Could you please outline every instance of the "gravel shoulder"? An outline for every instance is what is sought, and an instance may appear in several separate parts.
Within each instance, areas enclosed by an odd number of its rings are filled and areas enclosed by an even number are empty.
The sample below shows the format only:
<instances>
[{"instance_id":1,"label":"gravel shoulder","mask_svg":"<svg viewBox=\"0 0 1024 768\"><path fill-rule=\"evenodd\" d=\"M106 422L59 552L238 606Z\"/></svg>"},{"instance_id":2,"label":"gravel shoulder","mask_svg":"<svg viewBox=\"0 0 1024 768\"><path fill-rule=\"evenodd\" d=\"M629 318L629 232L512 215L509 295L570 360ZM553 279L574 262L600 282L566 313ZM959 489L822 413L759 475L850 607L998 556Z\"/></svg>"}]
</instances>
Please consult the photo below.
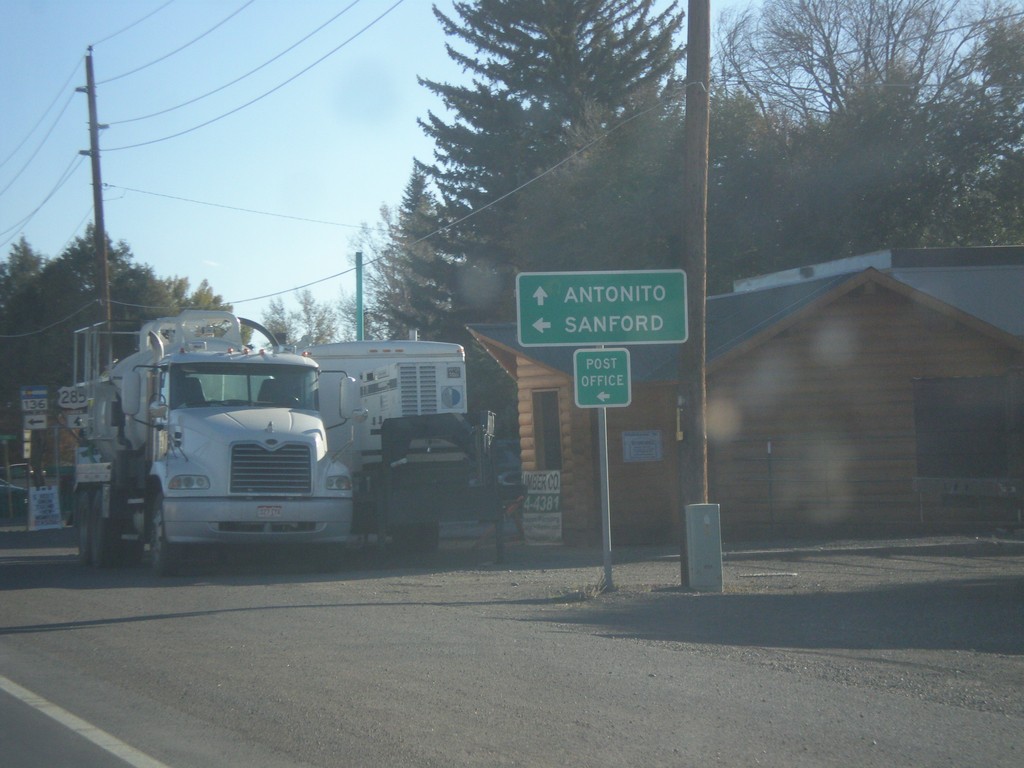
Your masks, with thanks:
<instances>
[{"instance_id":1,"label":"gravel shoulder","mask_svg":"<svg viewBox=\"0 0 1024 768\"><path fill-rule=\"evenodd\" d=\"M671 646L685 653L725 658L849 686L878 690L941 704L1024 719L1024 540L1010 536L958 537L733 546L723 553L724 592L720 594L690 592L679 587L679 555L669 550L627 549L615 553L615 592L595 593L602 572L598 564L559 573L548 586L549 601L563 605L550 619L609 636ZM550 573L543 567L521 571L523 585L538 593Z\"/></svg>"}]
</instances>

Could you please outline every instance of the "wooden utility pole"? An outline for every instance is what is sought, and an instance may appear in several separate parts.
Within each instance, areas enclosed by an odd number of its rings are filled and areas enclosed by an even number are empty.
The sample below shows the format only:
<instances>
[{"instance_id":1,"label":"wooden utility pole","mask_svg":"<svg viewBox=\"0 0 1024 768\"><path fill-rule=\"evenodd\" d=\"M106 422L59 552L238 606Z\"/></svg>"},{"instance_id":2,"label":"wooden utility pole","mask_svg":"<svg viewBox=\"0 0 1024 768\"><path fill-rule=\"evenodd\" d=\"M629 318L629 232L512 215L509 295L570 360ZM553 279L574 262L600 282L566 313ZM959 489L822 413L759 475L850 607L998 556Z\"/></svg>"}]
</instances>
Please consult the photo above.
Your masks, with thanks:
<instances>
[{"instance_id":1,"label":"wooden utility pole","mask_svg":"<svg viewBox=\"0 0 1024 768\"><path fill-rule=\"evenodd\" d=\"M108 259L103 211L102 184L100 166L99 131L107 126L99 124L97 118L96 95L92 56L92 49L90 45L85 59L87 85L75 90L86 93L88 102L90 149L79 152L91 157L94 215L94 246L97 269L96 279L100 309L98 321L105 325L107 339L106 348L106 361L108 368L113 359L112 340L112 324Z\"/></svg>"},{"instance_id":2,"label":"wooden utility pole","mask_svg":"<svg viewBox=\"0 0 1024 768\"><path fill-rule=\"evenodd\" d=\"M678 398L680 435L679 456L681 555L681 586L689 586L685 517L685 505L708 502L707 447L705 417L706 399L705 363L706 355L705 329L706 323L707 252L706 245L709 119L710 39L710 15L709 0L688 0L688 20L683 181L683 229L681 265L687 276L687 299L689 315L688 341L680 346L678 377Z\"/></svg>"}]
</instances>

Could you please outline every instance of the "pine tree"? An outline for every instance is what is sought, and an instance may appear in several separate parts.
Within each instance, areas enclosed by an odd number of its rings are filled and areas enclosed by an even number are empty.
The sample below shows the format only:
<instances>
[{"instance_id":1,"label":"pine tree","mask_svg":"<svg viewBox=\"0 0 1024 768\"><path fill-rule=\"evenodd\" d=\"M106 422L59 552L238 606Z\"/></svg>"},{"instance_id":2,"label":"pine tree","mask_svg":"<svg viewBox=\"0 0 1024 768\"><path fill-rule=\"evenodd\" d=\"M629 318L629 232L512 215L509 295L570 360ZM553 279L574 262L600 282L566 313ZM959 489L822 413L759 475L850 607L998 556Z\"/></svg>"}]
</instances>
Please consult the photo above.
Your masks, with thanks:
<instances>
[{"instance_id":1,"label":"pine tree","mask_svg":"<svg viewBox=\"0 0 1024 768\"><path fill-rule=\"evenodd\" d=\"M517 196L513 194L639 111L645 110L671 86L683 52L675 42L684 16L674 1L663 12L653 12L654 0L479 0L454 3L456 19L434 10L447 35L470 46L474 53L462 53L449 44L449 56L473 76L471 86L458 86L422 79L421 83L437 95L454 118L451 123L432 113L420 124L435 143L435 162L428 170L440 196L440 215L446 226L443 247L450 264L469 264L473 274L459 273L462 285L449 285L459 302L473 301L489 308L491 318L501 311L501 299L510 304L510 275L523 264L513 248L514 232L519 226Z\"/></svg>"},{"instance_id":2,"label":"pine tree","mask_svg":"<svg viewBox=\"0 0 1024 768\"><path fill-rule=\"evenodd\" d=\"M404 192L400 207L395 211L385 207L382 211L383 236L375 237L367 230L362 239L363 248L370 251L372 269L367 280L371 296L368 323L391 337L405 337L413 332L432 340L461 340L465 314L454 295L458 271L463 268L434 247L438 218L437 203L430 191L427 172L422 164L416 163Z\"/></svg>"}]
</instances>

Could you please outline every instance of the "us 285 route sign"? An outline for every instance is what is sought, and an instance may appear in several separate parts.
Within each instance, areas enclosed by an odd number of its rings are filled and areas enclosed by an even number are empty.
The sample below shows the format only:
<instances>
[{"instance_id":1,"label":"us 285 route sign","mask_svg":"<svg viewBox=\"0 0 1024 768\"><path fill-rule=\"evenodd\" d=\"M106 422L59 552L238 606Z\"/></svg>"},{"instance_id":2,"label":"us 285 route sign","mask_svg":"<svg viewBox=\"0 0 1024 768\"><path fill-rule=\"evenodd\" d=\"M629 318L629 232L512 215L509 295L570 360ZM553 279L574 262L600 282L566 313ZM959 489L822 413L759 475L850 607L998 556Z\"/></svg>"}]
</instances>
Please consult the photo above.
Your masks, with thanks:
<instances>
[{"instance_id":1,"label":"us 285 route sign","mask_svg":"<svg viewBox=\"0 0 1024 768\"><path fill-rule=\"evenodd\" d=\"M519 343L523 346L582 346L608 344L652 344L685 342L688 334L686 303L686 277L682 270L520 273L517 277L517 310Z\"/></svg>"}]
</instances>

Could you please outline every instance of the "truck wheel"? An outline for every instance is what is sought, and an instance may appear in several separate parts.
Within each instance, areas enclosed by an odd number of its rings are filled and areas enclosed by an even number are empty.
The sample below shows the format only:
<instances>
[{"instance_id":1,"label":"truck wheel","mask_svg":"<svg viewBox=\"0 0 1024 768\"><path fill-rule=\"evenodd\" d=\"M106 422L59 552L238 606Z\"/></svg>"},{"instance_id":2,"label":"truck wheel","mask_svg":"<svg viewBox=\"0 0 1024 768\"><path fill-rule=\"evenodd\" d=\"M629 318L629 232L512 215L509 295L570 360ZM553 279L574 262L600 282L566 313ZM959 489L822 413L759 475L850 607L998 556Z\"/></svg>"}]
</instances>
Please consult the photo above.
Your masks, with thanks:
<instances>
[{"instance_id":1,"label":"truck wheel","mask_svg":"<svg viewBox=\"0 0 1024 768\"><path fill-rule=\"evenodd\" d=\"M178 571L180 556L179 547L167 541L164 528L163 511L163 494L158 494L154 500L150 547L151 551L151 564L154 574L160 577L175 575Z\"/></svg>"},{"instance_id":2,"label":"truck wheel","mask_svg":"<svg viewBox=\"0 0 1024 768\"><path fill-rule=\"evenodd\" d=\"M75 492L74 522L78 536L78 562L83 565L92 565L92 551L90 517L91 493L83 488Z\"/></svg>"},{"instance_id":3,"label":"truck wheel","mask_svg":"<svg viewBox=\"0 0 1024 768\"><path fill-rule=\"evenodd\" d=\"M95 567L108 568L116 564L118 551L117 523L112 518L103 518L102 513L102 493L94 493L90 505L89 520L91 552L91 562Z\"/></svg>"}]
</instances>

